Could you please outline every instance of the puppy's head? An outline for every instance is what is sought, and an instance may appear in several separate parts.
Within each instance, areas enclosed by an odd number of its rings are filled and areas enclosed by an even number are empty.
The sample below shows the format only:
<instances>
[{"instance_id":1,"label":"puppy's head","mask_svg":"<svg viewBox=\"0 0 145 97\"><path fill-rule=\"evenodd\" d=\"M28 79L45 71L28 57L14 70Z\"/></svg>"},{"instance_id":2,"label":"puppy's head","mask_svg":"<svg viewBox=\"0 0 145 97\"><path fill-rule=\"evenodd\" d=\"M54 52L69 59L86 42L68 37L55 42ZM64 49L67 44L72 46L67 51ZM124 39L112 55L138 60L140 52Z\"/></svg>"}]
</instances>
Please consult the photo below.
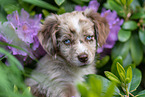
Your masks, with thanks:
<instances>
[{"instance_id":1,"label":"puppy's head","mask_svg":"<svg viewBox=\"0 0 145 97\"><path fill-rule=\"evenodd\" d=\"M54 15L47 17L38 34L38 37L40 42L43 47L47 52L49 54L53 55L57 54L60 56L72 65L76 66L80 66L81 67L90 64L94 61L96 49L96 44L99 44L101 47L105 42L109 32L109 27L107 22L105 18L100 17L100 15L99 14L94 12L91 10L88 9L83 12L77 12L75 11L71 13L67 13L60 15Z\"/></svg>"}]
</instances>

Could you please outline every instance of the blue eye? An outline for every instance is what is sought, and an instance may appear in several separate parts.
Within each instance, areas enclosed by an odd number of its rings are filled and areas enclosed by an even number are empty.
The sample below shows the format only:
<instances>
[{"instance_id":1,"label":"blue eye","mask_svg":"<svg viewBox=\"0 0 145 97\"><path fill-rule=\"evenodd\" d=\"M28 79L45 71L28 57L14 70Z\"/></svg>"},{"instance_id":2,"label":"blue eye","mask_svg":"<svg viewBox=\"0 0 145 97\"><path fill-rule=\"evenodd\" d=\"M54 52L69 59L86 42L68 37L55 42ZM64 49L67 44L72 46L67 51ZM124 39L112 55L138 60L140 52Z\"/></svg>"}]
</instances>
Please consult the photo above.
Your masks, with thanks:
<instances>
[{"instance_id":1,"label":"blue eye","mask_svg":"<svg viewBox=\"0 0 145 97\"><path fill-rule=\"evenodd\" d=\"M68 39L63 42L67 45L70 45L71 44L71 40L69 39Z\"/></svg>"},{"instance_id":2,"label":"blue eye","mask_svg":"<svg viewBox=\"0 0 145 97\"><path fill-rule=\"evenodd\" d=\"M86 39L88 41L92 40L93 38L93 36L87 36Z\"/></svg>"}]
</instances>

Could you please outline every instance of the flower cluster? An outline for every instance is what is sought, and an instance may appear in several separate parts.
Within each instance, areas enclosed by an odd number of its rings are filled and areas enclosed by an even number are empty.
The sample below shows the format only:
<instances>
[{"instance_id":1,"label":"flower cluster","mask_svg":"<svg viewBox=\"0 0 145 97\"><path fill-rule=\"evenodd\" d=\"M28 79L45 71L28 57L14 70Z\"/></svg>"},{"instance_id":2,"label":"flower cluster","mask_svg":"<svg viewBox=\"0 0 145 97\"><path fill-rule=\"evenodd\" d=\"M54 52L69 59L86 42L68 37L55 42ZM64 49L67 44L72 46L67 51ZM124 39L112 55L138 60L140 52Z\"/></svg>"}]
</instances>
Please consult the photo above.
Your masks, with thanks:
<instances>
[{"instance_id":1,"label":"flower cluster","mask_svg":"<svg viewBox=\"0 0 145 97\"><path fill-rule=\"evenodd\" d=\"M97 12L100 5L96 0L91 0L93 1L90 1L88 6L82 6L84 7L78 6L80 5L75 6L75 10L78 11L83 11L87 8L91 8L92 9L96 12Z\"/></svg>"},{"instance_id":2,"label":"flower cluster","mask_svg":"<svg viewBox=\"0 0 145 97\"><path fill-rule=\"evenodd\" d=\"M36 50L39 46L39 42L37 38L37 34L39 29L40 29L40 21L42 16L40 15L42 14L37 15L36 14L34 18L31 18L29 14L23 9L22 8L20 16L17 11L13 12L13 13L8 15L7 18L8 21L7 21L3 23L0 22L0 41L2 41L19 47L25 49L23 50L17 49L13 47L9 46L8 45L8 49L12 52L13 55L17 55L28 56L29 53L30 57L33 57L33 53L32 52Z\"/></svg>"},{"instance_id":3,"label":"flower cluster","mask_svg":"<svg viewBox=\"0 0 145 97\"><path fill-rule=\"evenodd\" d=\"M102 47L98 47L97 52L98 53L102 53L104 49L109 49L113 48L113 47L115 43L118 39L118 31L122 28L120 27L123 23L123 19L119 19L117 16L117 15L116 11L107 10L104 8L103 7L101 14L102 17L105 17L108 22L110 29L110 31L107 39L106 41L106 45L105 43ZM80 6L76 6L75 9L77 11L83 11L87 8L91 8L92 9L96 12L97 12L100 4L96 1L98 0L92 0L91 2L90 0L88 7L86 6L82 7Z\"/></svg>"}]
</instances>

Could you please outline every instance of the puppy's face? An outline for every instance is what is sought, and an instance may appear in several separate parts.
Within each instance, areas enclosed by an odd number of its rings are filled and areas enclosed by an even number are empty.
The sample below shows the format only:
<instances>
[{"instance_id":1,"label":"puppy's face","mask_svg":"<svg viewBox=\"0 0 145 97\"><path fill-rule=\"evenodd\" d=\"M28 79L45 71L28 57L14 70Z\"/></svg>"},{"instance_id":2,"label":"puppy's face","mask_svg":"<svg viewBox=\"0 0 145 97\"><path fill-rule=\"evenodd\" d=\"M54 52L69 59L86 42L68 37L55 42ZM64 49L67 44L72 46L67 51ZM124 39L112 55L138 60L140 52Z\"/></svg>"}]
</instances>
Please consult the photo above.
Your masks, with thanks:
<instances>
[{"instance_id":1,"label":"puppy's face","mask_svg":"<svg viewBox=\"0 0 145 97\"><path fill-rule=\"evenodd\" d=\"M58 43L59 47L59 53L72 65L80 66L84 66L92 63L94 59L96 50L96 42L94 28L94 24L86 17L82 14L78 13L73 13L75 14L69 14L63 15L59 17L62 21L60 22L59 29L60 29L58 33L59 34L57 38Z\"/></svg>"},{"instance_id":2,"label":"puppy's face","mask_svg":"<svg viewBox=\"0 0 145 97\"><path fill-rule=\"evenodd\" d=\"M105 19L100 17L99 14L97 14L89 10L88 10L84 12L78 12L66 13L62 15L55 15L48 17L45 21L43 26L38 35L40 42L46 51L52 55L57 54L60 56L72 65L81 67L84 66L91 64L94 60L96 49L96 44L97 40L99 44L100 45L104 44L107 37L109 31L109 27ZM97 34L97 39L96 37Z\"/></svg>"}]
</instances>

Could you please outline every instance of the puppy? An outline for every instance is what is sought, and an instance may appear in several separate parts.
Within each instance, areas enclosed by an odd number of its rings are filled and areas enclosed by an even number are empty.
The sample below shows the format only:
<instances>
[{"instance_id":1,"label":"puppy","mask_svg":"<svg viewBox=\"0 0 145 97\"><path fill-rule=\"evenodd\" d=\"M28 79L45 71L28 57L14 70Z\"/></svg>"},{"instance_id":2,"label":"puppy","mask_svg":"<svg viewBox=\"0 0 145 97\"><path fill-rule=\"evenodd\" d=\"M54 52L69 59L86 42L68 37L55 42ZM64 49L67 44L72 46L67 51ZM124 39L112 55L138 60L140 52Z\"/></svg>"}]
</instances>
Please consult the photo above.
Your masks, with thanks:
<instances>
[{"instance_id":1,"label":"puppy","mask_svg":"<svg viewBox=\"0 0 145 97\"><path fill-rule=\"evenodd\" d=\"M105 43L107 36L109 32L109 26L105 18L101 17L98 13L93 12L93 10L87 9L85 11L79 12L75 11L71 13L67 13L60 15L56 15L48 16L45 20L44 24L41 27L41 29L38 34L38 37L41 44L46 51L47 55L41 59L39 63L37 68L32 73L32 78L28 78L26 81L26 85L31 86L32 93L37 97L80 97L80 95L75 87L76 83L84 81L83 76L89 74L94 74L96 73L95 68L95 60L94 62L97 43L100 47L101 46Z\"/></svg>"}]
</instances>

